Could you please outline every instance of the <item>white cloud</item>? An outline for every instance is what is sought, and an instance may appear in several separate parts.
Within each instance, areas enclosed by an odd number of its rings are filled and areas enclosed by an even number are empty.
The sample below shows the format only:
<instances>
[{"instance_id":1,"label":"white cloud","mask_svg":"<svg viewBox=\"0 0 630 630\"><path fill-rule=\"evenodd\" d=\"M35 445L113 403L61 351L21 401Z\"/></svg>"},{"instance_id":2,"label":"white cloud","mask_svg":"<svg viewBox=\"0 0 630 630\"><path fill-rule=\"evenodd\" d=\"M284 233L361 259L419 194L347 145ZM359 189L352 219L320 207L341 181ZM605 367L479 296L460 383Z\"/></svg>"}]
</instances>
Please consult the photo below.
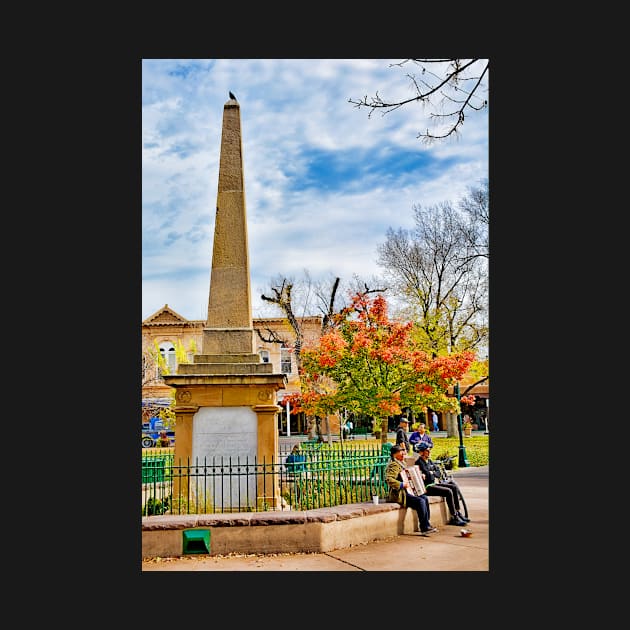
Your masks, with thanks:
<instances>
[{"instance_id":1,"label":"white cloud","mask_svg":"<svg viewBox=\"0 0 630 630\"><path fill-rule=\"evenodd\" d=\"M388 68L395 60L304 60L223 59L217 60L152 60L143 62L142 153L142 318L148 317L165 304L189 319L205 319L207 310L223 110L230 89L240 102L254 317L269 309L257 299L261 289L267 292L269 280L280 275L300 277L306 268L314 278L335 274L347 280L355 273L363 277L378 273L376 246L384 241L387 228L413 227L413 204L431 205L445 201L456 202L473 185L488 177L488 111L467 117L460 137L425 146L416 136L428 123L418 107L407 106L384 116L354 107L348 100L378 93L392 100L409 97L407 68Z\"/></svg>"}]
</instances>

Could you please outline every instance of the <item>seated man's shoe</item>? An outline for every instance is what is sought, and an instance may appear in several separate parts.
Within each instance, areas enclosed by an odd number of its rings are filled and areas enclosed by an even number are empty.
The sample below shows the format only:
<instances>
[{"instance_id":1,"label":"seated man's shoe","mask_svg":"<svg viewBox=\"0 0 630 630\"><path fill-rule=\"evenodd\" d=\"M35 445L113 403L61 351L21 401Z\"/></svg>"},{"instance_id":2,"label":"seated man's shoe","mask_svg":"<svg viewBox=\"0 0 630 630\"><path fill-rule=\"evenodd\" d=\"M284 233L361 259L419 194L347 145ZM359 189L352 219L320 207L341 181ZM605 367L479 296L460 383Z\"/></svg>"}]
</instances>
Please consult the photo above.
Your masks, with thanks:
<instances>
[{"instance_id":1,"label":"seated man's shoe","mask_svg":"<svg viewBox=\"0 0 630 630\"><path fill-rule=\"evenodd\" d=\"M466 522L470 522L470 519L464 516L461 512L457 512L456 515L462 520Z\"/></svg>"},{"instance_id":2,"label":"seated man's shoe","mask_svg":"<svg viewBox=\"0 0 630 630\"><path fill-rule=\"evenodd\" d=\"M456 516L452 516L448 523L450 525L459 526L463 526L467 523Z\"/></svg>"}]
</instances>

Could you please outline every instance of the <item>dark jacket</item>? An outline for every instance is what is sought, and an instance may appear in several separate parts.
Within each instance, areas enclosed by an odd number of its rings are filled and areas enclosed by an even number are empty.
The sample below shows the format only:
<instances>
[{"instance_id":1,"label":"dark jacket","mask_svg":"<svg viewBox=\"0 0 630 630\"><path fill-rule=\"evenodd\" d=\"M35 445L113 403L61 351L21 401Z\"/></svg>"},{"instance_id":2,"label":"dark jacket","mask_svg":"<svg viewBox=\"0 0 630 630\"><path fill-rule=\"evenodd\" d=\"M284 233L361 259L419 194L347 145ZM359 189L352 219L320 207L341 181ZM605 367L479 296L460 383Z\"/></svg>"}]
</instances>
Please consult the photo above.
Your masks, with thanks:
<instances>
[{"instance_id":1,"label":"dark jacket","mask_svg":"<svg viewBox=\"0 0 630 630\"><path fill-rule=\"evenodd\" d=\"M415 431L409 436L409 441L412 446L418 445L422 443L427 444L433 450L434 446L432 439L426 432L421 435L419 431Z\"/></svg>"},{"instance_id":2,"label":"dark jacket","mask_svg":"<svg viewBox=\"0 0 630 630\"><path fill-rule=\"evenodd\" d=\"M396 445L402 444L408 453L409 452L410 446L409 440L406 432L402 427L398 427L396 431Z\"/></svg>"},{"instance_id":3,"label":"dark jacket","mask_svg":"<svg viewBox=\"0 0 630 630\"><path fill-rule=\"evenodd\" d=\"M425 462L422 457L418 457L415 463L420 469L423 474L423 478L425 485L425 487L440 482L436 479L433 471L435 466L434 462L430 458Z\"/></svg>"}]
</instances>

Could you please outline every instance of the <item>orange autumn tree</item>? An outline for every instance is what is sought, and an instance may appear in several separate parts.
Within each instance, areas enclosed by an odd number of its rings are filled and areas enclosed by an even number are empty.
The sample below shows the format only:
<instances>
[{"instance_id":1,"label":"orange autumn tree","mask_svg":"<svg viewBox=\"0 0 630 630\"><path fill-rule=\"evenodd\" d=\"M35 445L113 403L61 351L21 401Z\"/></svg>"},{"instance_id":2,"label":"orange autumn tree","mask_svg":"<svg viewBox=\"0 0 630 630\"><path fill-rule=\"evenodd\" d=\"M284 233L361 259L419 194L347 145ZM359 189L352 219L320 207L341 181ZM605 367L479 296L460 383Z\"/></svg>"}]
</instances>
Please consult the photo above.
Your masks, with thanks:
<instances>
[{"instance_id":1,"label":"orange autumn tree","mask_svg":"<svg viewBox=\"0 0 630 630\"><path fill-rule=\"evenodd\" d=\"M447 396L447 388L462 378L475 358L474 353L469 351L431 358L414 339L412 322L400 323L388 319L386 299L381 295L372 297L365 293L358 293L351 299L351 305L333 316L331 328L319 339L317 345L303 347L300 377L301 392L289 398L293 413L304 412L322 416L344 408L350 411L366 414L376 419L376 426L385 426L387 416L400 414L403 407L418 409L428 407L440 411L460 412L457 398Z\"/></svg>"}]
</instances>

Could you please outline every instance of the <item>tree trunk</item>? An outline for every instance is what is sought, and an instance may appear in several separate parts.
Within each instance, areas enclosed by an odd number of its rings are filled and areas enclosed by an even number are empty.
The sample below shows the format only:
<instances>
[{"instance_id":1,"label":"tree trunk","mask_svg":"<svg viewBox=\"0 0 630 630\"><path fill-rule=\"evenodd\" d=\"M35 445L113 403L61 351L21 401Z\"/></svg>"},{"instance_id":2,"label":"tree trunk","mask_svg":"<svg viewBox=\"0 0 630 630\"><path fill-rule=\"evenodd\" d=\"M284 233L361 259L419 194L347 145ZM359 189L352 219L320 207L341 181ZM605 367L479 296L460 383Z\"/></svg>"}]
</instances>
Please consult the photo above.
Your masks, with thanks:
<instances>
[{"instance_id":1,"label":"tree trunk","mask_svg":"<svg viewBox=\"0 0 630 630\"><path fill-rule=\"evenodd\" d=\"M317 436L317 428L316 421L314 416L307 416L306 420L307 426L307 435L309 440L314 440Z\"/></svg>"},{"instance_id":2,"label":"tree trunk","mask_svg":"<svg viewBox=\"0 0 630 630\"><path fill-rule=\"evenodd\" d=\"M383 419L381 419L381 442L382 444L386 442L387 442L388 436L388 419L387 417Z\"/></svg>"},{"instance_id":3,"label":"tree trunk","mask_svg":"<svg viewBox=\"0 0 630 630\"><path fill-rule=\"evenodd\" d=\"M321 429L321 418L317 416L316 415L315 421L317 438L318 442L322 442L324 441Z\"/></svg>"}]
</instances>

